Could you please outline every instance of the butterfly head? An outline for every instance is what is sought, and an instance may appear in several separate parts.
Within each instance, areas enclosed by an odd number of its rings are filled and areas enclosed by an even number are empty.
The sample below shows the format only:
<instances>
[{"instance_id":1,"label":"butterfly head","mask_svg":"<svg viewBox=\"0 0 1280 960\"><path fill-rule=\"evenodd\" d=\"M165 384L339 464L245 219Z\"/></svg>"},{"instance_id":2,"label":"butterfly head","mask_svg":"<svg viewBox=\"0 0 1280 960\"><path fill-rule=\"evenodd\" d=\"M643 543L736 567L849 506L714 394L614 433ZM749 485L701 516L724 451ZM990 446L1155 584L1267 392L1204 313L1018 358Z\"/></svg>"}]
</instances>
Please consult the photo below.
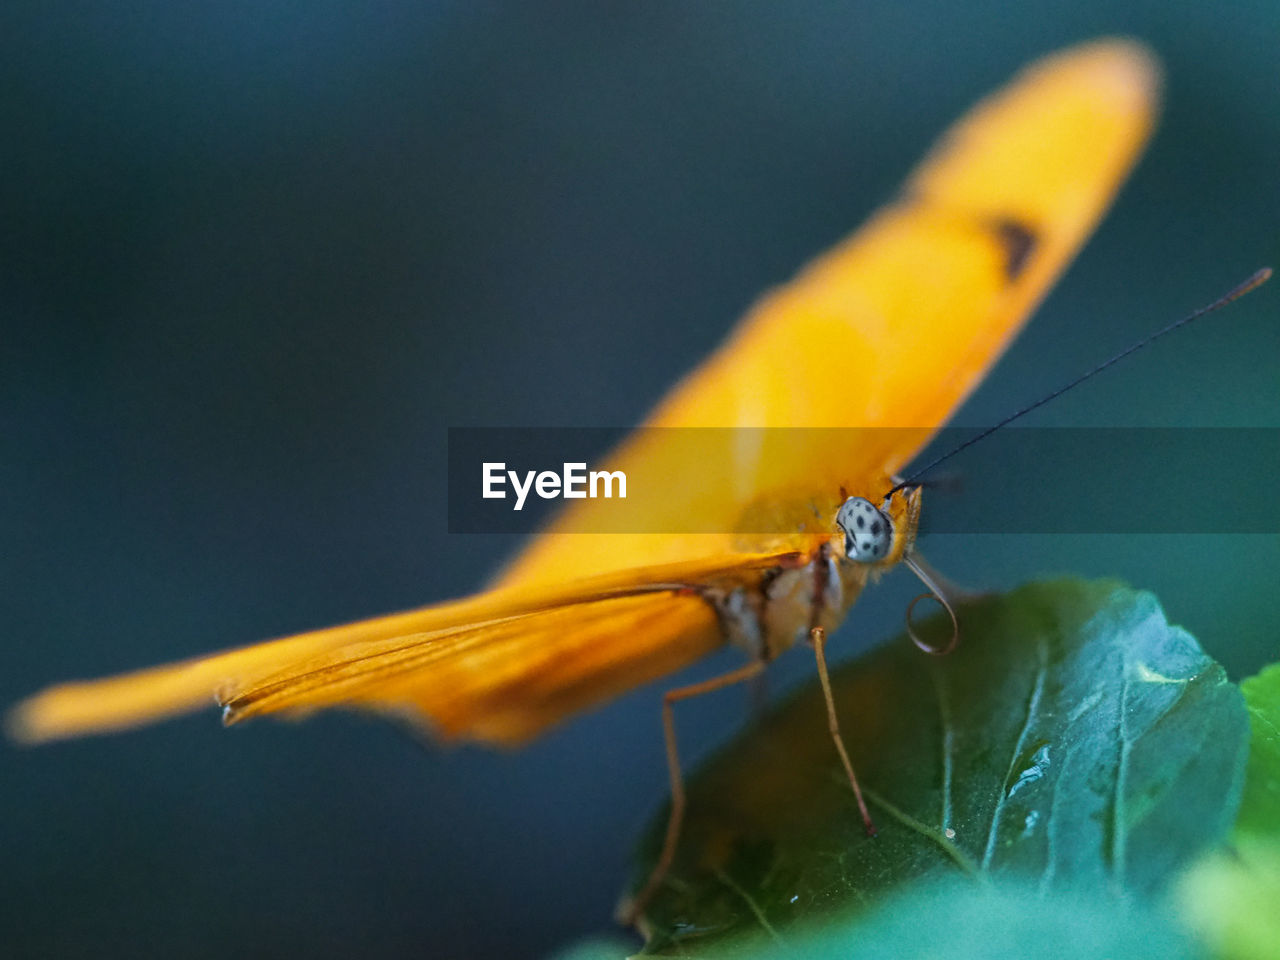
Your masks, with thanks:
<instances>
[{"instance_id":1,"label":"butterfly head","mask_svg":"<svg viewBox=\"0 0 1280 960\"><path fill-rule=\"evenodd\" d=\"M836 523L844 534L845 559L854 563L873 565L891 565L900 561L913 544L918 523L921 493L919 488L906 488L892 492L878 507L867 498L855 496L847 498L837 512Z\"/></svg>"}]
</instances>

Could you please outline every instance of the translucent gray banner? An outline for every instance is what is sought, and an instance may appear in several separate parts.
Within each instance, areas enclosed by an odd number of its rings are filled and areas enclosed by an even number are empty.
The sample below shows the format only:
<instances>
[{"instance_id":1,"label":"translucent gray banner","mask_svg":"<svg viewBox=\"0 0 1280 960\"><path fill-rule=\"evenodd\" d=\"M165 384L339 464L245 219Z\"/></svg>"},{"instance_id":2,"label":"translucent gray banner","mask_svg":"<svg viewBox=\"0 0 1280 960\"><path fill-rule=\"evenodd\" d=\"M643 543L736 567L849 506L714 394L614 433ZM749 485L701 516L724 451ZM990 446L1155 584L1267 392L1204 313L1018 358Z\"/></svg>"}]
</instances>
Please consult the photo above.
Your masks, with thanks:
<instances>
[{"instance_id":1,"label":"translucent gray banner","mask_svg":"<svg viewBox=\"0 0 1280 960\"><path fill-rule=\"evenodd\" d=\"M880 466L912 454L917 465L959 446L982 431L952 428L936 432L913 429L761 429L450 428L448 439L448 528L451 533L518 533L535 531L569 504L578 509L577 533L785 533L797 509L830 501L843 491L877 500L888 491ZM925 488L922 531L938 533L1277 533L1280 527L1275 478L1280 464L1280 428L1023 428L1011 427L993 434L919 479ZM626 437L628 455L618 461L612 451Z\"/></svg>"}]
</instances>

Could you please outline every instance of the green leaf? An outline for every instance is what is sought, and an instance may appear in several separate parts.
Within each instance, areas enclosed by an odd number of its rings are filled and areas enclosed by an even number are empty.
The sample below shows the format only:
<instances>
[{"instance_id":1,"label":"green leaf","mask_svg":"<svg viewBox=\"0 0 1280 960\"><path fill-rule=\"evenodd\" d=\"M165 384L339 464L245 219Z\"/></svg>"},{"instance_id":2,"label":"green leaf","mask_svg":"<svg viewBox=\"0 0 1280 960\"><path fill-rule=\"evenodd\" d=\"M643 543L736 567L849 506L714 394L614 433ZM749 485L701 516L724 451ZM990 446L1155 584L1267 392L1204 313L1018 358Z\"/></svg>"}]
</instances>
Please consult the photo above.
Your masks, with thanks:
<instances>
[{"instance_id":1,"label":"green leaf","mask_svg":"<svg viewBox=\"0 0 1280 960\"><path fill-rule=\"evenodd\" d=\"M1240 839L1232 851L1214 853L1195 866L1184 879L1178 891L1187 923L1212 947L1214 955L1225 960L1274 960L1280 948L1280 861L1280 844L1247 836Z\"/></svg>"},{"instance_id":2,"label":"green leaf","mask_svg":"<svg viewBox=\"0 0 1280 960\"><path fill-rule=\"evenodd\" d=\"M1242 682L1241 687L1249 711L1251 728L1250 753L1242 803L1236 827L1238 835L1249 834L1265 840L1280 843L1280 663L1265 669L1259 674Z\"/></svg>"},{"instance_id":3,"label":"green leaf","mask_svg":"<svg viewBox=\"0 0 1280 960\"><path fill-rule=\"evenodd\" d=\"M1195 942L1183 934L1167 911L1129 904L1107 896L1041 895L1034 889L977 884L951 879L923 884L904 895L890 897L879 909L856 917L839 919L820 928L779 935L777 940L739 944L721 940L704 954L744 960L799 958L806 960L872 960L944 957L948 960L979 960L1033 956L1040 960L1115 960L1122 957L1157 957L1161 960L1194 960L1202 955ZM631 943L617 938L590 938L556 953L548 960L624 960L635 951Z\"/></svg>"},{"instance_id":4,"label":"green leaf","mask_svg":"<svg viewBox=\"0 0 1280 960\"><path fill-rule=\"evenodd\" d=\"M1121 957L1157 957L1161 960L1190 960L1201 955L1194 942L1179 932L1169 914L1102 895L1066 894L1041 895L1033 885L976 885L952 880L925 884L909 894L894 897L870 915L839 920L758 951L760 957L790 956L810 960L881 960L885 958L945 958L949 960L977 960L1034 957L1038 960L1114 960Z\"/></svg>"},{"instance_id":5,"label":"green leaf","mask_svg":"<svg viewBox=\"0 0 1280 960\"><path fill-rule=\"evenodd\" d=\"M927 879L967 876L979 885L994 878L1029 883L1038 895L1141 896L1155 893L1205 846L1224 836L1234 819L1240 798L1248 731L1242 697L1189 634L1168 624L1155 598L1116 584L1067 581L1029 585L1006 596L982 599L961 609L962 646L948 658L929 658L902 641L848 666L832 676L842 727L881 832L867 838L826 728L823 700L816 683L774 711L690 778L688 814L675 865L644 915L652 949L682 952L738 936L780 938L798 921L868 911L893 894ZM659 849L665 810L647 835L636 880L643 881Z\"/></svg>"},{"instance_id":6,"label":"green leaf","mask_svg":"<svg viewBox=\"0 0 1280 960\"><path fill-rule=\"evenodd\" d=\"M1241 684L1251 722L1251 739L1244 791L1231 851L1215 853L1193 869L1179 888L1181 900L1190 923L1212 946L1217 956L1234 960L1271 960L1280 948L1280 868L1280 665L1273 665Z\"/></svg>"}]
</instances>

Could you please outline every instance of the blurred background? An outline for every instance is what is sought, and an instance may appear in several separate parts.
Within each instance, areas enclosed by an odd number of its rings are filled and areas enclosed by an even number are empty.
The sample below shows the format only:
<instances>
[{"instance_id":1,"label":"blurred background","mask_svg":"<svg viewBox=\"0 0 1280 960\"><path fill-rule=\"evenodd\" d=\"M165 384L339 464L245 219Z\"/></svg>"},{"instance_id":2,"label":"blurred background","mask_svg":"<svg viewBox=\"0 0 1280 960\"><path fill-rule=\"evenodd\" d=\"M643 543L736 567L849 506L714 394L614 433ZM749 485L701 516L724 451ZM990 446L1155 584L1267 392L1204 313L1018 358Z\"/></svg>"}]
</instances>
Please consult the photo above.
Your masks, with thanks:
<instances>
[{"instance_id":1,"label":"blurred background","mask_svg":"<svg viewBox=\"0 0 1280 960\"><path fill-rule=\"evenodd\" d=\"M124 3L6 3L0 13L0 397L0 599L4 625L0 701L7 704L52 680L105 673L443 599L475 588L517 544L513 537L446 535L444 443L448 425L628 426L718 341L754 296L865 219L949 122L1035 55L1106 33L1145 39L1167 65L1166 112L1153 145L1097 237L957 421L985 425L1280 257L1280 7L1273 3L1082 2L1050 8L989 3L475 3ZM427 751L390 727L353 715L222 730L213 711L132 734L26 751L0 744L0 940L9 956L535 957L610 924L635 834L666 793L656 689L646 689L510 755L469 748ZM940 536L923 541L931 562L966 584L997 590L1056 571L1117 577L1150 589L1238 678L1280 655L1278 536ZM1036 414L1036 424L1280 426L1280 290L1267 289ZM915 583L903 573L864 596L834 646L846 657L897 632ZM690 759L725 740L745 717L745 697L732 691L682 710L679 722ZM1275 482L1221 465L1221 511L1239 486ZM775 689L810 675L809 658L797 653L780 663ZM981 497L980 457L966 488ZM1091 464L1063 464L1062 485Z\"/></svg>"}]
</instances>

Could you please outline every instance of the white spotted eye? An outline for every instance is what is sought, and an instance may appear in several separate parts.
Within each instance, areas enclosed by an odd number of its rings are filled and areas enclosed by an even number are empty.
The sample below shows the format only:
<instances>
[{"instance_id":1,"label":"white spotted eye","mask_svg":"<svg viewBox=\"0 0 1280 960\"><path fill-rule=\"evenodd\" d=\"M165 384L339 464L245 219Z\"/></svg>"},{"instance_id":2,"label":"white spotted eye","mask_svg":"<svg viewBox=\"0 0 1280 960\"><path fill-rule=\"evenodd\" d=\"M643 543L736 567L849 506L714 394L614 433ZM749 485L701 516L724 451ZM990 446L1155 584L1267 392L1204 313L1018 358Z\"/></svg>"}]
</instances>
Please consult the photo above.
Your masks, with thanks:
<instances>
[{"instance_id":1,"label":"white spotted eye","mask_svg":"<svg viewBox=\"0 0 1280 960\"><path fill-rule=\"evenodd\" d=\"M892 542L893 532L891 520L864 497L850 497L842 505L837 513L836 522L845 534L845 551L848 559L860 563L872 563L882 560L889 552Z\"/></svg>"}]
</instances>

